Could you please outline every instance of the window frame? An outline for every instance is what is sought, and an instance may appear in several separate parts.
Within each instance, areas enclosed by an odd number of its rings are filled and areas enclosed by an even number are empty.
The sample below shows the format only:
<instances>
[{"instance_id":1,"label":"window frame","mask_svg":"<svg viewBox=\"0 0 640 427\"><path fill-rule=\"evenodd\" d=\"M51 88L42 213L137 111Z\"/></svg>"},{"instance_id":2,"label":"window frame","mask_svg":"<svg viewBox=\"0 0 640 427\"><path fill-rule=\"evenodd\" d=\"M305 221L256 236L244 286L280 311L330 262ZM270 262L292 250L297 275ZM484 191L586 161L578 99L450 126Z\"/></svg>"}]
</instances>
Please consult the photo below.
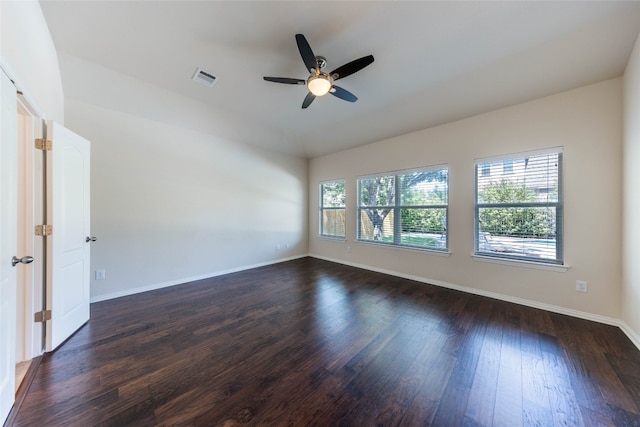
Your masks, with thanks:
<instances>
[{"instance_id":1,"label":"window frame","mask_svg":"<svg viewBox=\"0 0 640 427\"><path fill-rule=\"evenodd\" d=\"M430 166L387 172L376 173L357 177L356 184L357 188L356 227L356 240L360 243L389 246L395 248L412 249L424 251L433 251L440 253L449 254L449 164L439 164ZM389 208L393 213L393 241L389 242L380 240L362 239L362 220L363 210L374 208L373 206L362 205L361 188L361 181L379 177L393 177L394 181L394 203L389 205L380 205L379 208ZM444 241L444 247L438 247L414 245L402 243L402 218L401 211L404 209L445 209L443 229ZM401 204L402 182L401 176L419 172L439 171L440 170L446 170L446 204L420 205L407 205Z\"/></svg>"},{"instance_id":2,"label":"window frame","mask_svg":"<svg viewBox=\"0 0 640 427\"><path fill-rule=\"evenodd\" d=\"M563 147L555 147L549 149L517 153L501 156L476 159L474 165L474 256L499 260L519 262L523 264L564 266L564 222L563 173ZM555 208L555 245L556 255L555 259L486 251L480 251L480 209L485 208L547 208L549 207ZM527 163L527 158L538 156L551 155L558 154L557 180L558 190L558 201L505 203L478 203L478 176L484 176L482 167L488 163L523 160ZM514 174L510 171L509 175Z\"/></svg>"},{"instance_id":3,"label":"window frame","mask_svg":"<svg viewBox=\"0 0 640 427\"><path fill-rule=\"evenodd\" d=\"M334 179L332 180L321 181L319 184L319 230L318 228L319 237L329 239L342 240L346 240L346 233L347 229L346 218L346 202L347 192L345 179ZM344 211L344 235L325 234L323 217L325 210L340 210ZM344 205L340 206L324 206L324 186L328 184L334 184L337 183L342 183L344 188Z\"/></svg>"}]
</instances>

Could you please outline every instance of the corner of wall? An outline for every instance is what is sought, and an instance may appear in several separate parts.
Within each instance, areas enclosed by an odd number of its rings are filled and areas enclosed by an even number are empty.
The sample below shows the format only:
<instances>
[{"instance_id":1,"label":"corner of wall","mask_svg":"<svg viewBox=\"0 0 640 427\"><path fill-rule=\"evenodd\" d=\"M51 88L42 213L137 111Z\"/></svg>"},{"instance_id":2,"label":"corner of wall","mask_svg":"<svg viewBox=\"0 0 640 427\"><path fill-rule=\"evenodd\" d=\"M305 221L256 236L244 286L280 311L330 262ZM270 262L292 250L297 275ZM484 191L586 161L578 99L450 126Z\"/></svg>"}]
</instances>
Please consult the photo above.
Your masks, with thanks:
<instances>
[{"instance_id":1,"label":"corner of wall","mask_svg":"<svg viewBox=\"0 0 640 427\"><path fill-rule=\"evenodd\" d=\"M640 265L637 261L640 257L640 170L637 166L640 162L640 123L637 119L640 114L640 36L639 34L629 59L624 76L623 108L624 124L623 159L623 240L622 244L623 284L621 296L622 314L622 320L625 325L627 334L634 334L637 340L636 345L640 340L640 313L637 309L640 305Z\"/></svg>"}]
</instances>

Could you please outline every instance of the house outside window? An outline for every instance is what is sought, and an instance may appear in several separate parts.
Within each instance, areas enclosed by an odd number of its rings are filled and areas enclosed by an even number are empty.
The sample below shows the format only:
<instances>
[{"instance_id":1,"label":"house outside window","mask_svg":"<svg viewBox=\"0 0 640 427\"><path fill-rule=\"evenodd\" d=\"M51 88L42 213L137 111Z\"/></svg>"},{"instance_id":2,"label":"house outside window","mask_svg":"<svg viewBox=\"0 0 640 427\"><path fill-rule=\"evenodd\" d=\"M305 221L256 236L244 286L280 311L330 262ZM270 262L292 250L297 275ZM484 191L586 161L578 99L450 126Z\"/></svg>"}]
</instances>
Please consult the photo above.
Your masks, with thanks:
<instances>
[{"instance_id":1,"label":"house outside window","mask_svg":"<svg viewBox=\"0 0 640 427\"><path fill-rule=\"evenodd\" d=\"M426 168L362 177L358 178L358 240L366 242L388 245L405 246L423 249L448 250L447 220L448 216L448 166L437 166Z\"/></svg>"},{"instance_id":2,"label":"house outside window","mask_svg":"<svg viewBox=\"0 0 640 427\"><path fill-rule=\"evenodd\" d=\"M504 160L503 163L503 173L506 174L512 174L513 172L513 160Z\"/></svg>"},{"instance_id":3,"label":"house outside window","mask_svg":"<svg viewBox=\"0 0 640 427\"><path fill-rule=\"evenodd\" d=\"M476 161L475 170L476 181L475 220L475 254L485 256L558 264L563 264L563 210L562 187L562 148L555 148L549 150L520 154L499 158L481 159ZM492 168L495 173L485 176L484 171Z\"/></svg>"},{"instance_id":4,"label":"house outside window","mask_svg":"<svg viewBox=\"0 0 640 427\"><path fill-rule=\"evenodd\" d=\"M346 199L345 182L344 180L327 181L320 184L320 228L319 232L321 236L333 238L345 238L345 203Z\"/></svg>"}]
</instances>

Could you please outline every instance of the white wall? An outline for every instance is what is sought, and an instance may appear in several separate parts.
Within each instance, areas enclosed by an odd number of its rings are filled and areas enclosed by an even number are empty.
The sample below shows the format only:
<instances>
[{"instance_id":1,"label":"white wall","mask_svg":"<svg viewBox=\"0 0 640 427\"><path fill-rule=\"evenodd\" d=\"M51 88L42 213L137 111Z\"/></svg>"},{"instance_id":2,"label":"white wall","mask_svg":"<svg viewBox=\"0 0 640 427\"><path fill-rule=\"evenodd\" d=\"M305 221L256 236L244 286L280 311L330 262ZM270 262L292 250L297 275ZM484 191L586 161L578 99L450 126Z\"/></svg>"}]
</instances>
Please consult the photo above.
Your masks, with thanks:
<instances>
[{"instance_id":1,"label":"white wall","mask_svg":"<svg viewBox=\"0 0 640 427\"><path fill-rule=\"evenodd\" d=\"M636 336L636 341L640 343L640 166L640 35L637 40L624 75L624 180L623 185L624 189L623 254L623 284L622 307L622 319Z\"/></svg>"},{"instance_id":2,"label":"white wall","mask_svg":"<svg viewBox=\"0 0 640 427\"><path fill-rule=\"evenodd\" d=\"M67 126L92 142L91 199L92 234L99 240L92 244L92 301L136 292L307 254L307 161L276 153L247 144L268 131L168 91L83 61L61 55L62 74L67 92L65 107ZM95 269L106 269L106 280L95 280Z\"/></svg>"},{"instance_id":3,"label":"white wall","mask_svg":"<svg viewBox=\"0 0 640 427\"><path fill-rule=\"evenodd\" d=\"M393 138L365 146L310 160L309 185L310 213L309 218L310 254L444 284L471 288L480 293L502 295L514 300L523 299L534 303L592 314L594 318L618 319L620 315L621 280L622 130L622 78L617 78L456 122ZM485 263L472 260L474 219L474 159L557 146L564 146L565 262L571 266L567 273ZM445 163L449 165L450 193L449 209L450 257L442 257L420 251L396 249L356 243L356 176ZM318 185L320 181L338 178L347 179L347 242L318 239ZM589 293L579 293L575 291L575 280L588 280Z\"/></svg>"},{"instance_id":4,"label":"white wall","mask_svg":"<svg viewBox=\"0 0 640 427\"><path fill-rule=\"evenodd\" d=\"M64 123L64 99L57 54L39 3L35 1L0 1L0 37L1 45L0 58L3 68L7 69L21 90L25 91L29 98L48 119L54 120L60 123Z\"/></svg>"}]
</instances>

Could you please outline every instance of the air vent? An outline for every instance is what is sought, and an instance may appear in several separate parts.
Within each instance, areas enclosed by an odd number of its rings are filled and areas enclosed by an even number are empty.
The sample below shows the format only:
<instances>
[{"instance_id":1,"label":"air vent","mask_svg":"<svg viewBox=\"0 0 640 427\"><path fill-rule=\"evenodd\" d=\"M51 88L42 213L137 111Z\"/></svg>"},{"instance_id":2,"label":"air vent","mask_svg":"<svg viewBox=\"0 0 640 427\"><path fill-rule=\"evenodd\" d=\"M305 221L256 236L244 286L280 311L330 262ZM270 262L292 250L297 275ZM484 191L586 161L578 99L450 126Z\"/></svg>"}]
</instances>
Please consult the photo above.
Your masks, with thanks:
<instances>
[{"instance_id":1,"label":"air vent","mask_svg":"<svg viewBox=\"0 0 640 427\"><path fill-rule=\"evenodd\" d=\"M195 81L210 87L213 86L217 79L214 75L200 68L198 68L195 72L192 78Z\"/></svg>"}]
</instances>

